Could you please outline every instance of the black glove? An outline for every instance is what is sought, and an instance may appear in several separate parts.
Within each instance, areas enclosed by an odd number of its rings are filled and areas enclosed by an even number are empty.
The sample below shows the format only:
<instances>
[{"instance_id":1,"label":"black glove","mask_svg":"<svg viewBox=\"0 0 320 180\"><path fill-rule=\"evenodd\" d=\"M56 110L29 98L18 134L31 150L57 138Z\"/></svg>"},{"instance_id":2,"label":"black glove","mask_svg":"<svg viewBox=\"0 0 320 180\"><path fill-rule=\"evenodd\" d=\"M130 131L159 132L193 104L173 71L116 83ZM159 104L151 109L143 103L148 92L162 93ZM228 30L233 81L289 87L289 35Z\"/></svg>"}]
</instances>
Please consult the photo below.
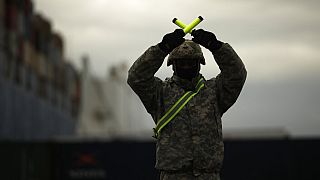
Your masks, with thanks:
<instances>
[{"instance_id":1,"label":"black glove","mask_svg":"<svg viewBox=\"0 0 320 180\"><path fill-rule=\"evenodd\" d=\"M161 42L159 44L160 49L167 53L170 53L173 49L182 44L185 40L183 37L186 35L182 29L176 29L174 32L166 34L163 38Z\"/></svg>"},{"instance_id":2,"label":"black glove","mask_svg":"<svg viewBox=\"0 0 320 180\"><path fill-rule=\"evenodd\" d=\"M200 30L193 30L191 34L193 36L192 41L199 44L208 49L211 51L213 51L217 50L221 47L223 43L221 41L217 40L216 36L211 32L206 31L202 29L198 29Z\"/></svg>"}]
</instances>

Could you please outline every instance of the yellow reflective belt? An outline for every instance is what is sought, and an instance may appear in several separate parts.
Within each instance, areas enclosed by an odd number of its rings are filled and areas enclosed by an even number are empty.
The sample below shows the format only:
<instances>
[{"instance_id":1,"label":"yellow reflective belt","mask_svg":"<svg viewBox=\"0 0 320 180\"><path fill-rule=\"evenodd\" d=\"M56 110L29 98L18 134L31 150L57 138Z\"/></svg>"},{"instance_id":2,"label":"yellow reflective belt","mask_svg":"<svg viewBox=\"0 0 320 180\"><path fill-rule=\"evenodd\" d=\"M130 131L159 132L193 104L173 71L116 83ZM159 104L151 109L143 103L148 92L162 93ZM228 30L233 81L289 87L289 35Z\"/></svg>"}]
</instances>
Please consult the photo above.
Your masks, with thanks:
<instances>
[{"instance_id":1,"label":"yellow reflective belt","mask_svg":"<svg viewBox=\"0 0 320 180\"><path fill-rule=\"evenodd\" d=\"M195 91L189 91L184 94L165 114L165 115L161 117L161 118L157 123L157 124L155 128L153 128L154 132L154 136L153 137L157 139L159 137L161 129L165 127L181 110L192 98L194 96L200 91L200 89L204 87L204 84L205 82L203 78L201 78L198 82L196 86Z\"/></svg>"}]
</instances>

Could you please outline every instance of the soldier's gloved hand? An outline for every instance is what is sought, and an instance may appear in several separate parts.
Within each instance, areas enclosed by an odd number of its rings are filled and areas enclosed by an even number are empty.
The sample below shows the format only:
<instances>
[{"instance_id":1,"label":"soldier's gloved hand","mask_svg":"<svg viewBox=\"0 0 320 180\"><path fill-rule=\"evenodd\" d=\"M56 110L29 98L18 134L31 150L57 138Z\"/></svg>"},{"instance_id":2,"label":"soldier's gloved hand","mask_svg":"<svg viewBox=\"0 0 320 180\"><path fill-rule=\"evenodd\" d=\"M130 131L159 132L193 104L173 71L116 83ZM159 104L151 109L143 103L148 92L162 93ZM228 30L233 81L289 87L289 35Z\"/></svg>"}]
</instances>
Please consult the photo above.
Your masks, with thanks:
<instances>
[{"instance_id":1,"label":"soldier's gloved hand","mask_svg":"<svg viewBox=\"0 0 320 180\"><path fill-rule=\"evenodd\" d=\"M223 43L217 39L214 33L203 30L204 29L201 29L197 30L193 30L191 34L193 36L192 41L199 44L208 49L211 51L213 51L217 50L221 47Z\"/></svg>"},{"instance_id":2,"label":"soldier's gloved hand","mask_svg":"<svg viewBox=\"0 0 320 180\"><path fill-rule=\"evenodd\" d=\"M185 40L183 37L186 35L182 29L176 29L174 32L166 34L163 38L161 42L159 44L160 49L167 53L169 53L178 46L182 44Z\"/></svg>"}]
</instances>

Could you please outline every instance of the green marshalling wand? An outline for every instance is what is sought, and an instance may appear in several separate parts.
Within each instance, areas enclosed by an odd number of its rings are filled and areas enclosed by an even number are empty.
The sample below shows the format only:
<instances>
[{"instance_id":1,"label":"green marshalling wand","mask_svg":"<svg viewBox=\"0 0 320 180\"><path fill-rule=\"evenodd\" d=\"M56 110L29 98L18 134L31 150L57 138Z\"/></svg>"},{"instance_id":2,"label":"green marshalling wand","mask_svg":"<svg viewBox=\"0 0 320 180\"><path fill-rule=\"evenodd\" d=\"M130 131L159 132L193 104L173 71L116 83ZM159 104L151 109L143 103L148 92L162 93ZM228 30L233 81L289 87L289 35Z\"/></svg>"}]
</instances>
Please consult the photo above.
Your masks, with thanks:
<instances>
[{"instance_id":1,"label":"green marshalling wand","mask_svg":"<svg viewBox=\"0 0 320 180\"><path fill-rule=\"evenodd\" d=\"M200 16L198 17L188 25L185 24L176 18L173 19L172 22L184 30L185 34L190 33L192 32L193 28L195 28L202 20L203 22L203 18Z\"/></svg>"}]
</instances>

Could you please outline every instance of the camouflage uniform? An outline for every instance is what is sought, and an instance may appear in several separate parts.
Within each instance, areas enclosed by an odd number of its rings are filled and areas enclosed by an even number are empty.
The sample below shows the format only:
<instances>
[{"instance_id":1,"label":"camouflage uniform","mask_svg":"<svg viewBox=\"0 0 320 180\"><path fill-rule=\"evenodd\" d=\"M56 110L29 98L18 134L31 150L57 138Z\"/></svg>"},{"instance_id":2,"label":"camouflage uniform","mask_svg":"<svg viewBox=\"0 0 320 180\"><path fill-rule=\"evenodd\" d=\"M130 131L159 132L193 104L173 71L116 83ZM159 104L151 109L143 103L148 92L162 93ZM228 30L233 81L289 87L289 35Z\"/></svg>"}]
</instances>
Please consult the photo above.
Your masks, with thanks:
<instances>
[{"instance_id":1,"label":"camouflage uniform","mask_svg":"<svg viewBox=\"0 0 320 180\"><path fill-rule=\"evenodd\" d=\"M197 95L193 97L171 122L163 128L157 141L156 156L156 168L161 170L161 180L182 179L190 180L195 179L218 180L220 170L222 165L224 152L224 146L222 136L222 126L221 117L235 102L238 97L246 79L246 70L244 65L236 53L229 44L224 43L221 48L213 52L214 58L220 69L221 73L215 78L206 81L204 86ZM154 76L162 64L167 54L156 45L151 47L140 57L135 62L129 70L128 83L141 100L148 112L156 123L181 96L188 90L193 90L201 75L190 81L182 79L174 75L164 81Z\"/></svg>"}]
</instances>

